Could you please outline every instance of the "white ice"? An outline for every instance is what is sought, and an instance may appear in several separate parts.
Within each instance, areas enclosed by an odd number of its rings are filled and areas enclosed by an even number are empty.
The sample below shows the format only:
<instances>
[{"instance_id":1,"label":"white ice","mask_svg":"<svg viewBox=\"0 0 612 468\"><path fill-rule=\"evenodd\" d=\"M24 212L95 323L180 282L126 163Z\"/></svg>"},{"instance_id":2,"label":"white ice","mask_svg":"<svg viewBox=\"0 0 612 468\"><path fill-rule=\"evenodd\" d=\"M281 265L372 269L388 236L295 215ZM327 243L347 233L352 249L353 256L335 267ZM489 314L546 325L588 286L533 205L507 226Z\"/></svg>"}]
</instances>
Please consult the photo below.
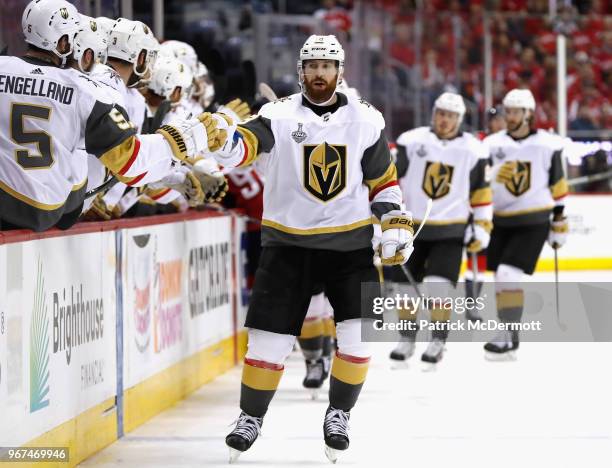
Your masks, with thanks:
<instances>
[{"instance_id":1,"label":"white ice","mask_svg":"<svg viewBox=\"0 0 612 468\"><path fill-rule=\"evenodd\" d=\"M582 467L595 468L612 467L612 343L521 343L516 362L485 362L481 343L449 343L444 359L433 372L423 372L419 358L427 343L419 343L415 355L406 369L392 370L388 355L393 343L376 343L368 377L357 405L351 413L351 446L338 462L339 466L361 467L486 468L569 468ZM241 370L237 367L204 386L185 400L135 430L83 463L82 466L163 467L228 467L228 450L223 441L239 411L238 406ZM242 455L236 466L261 467L329 466L323 450L322 427L327 395L324 391L317 402L300 386L305 369L300 353L294 352L287 362L284 376L264 422L263 434L249 451ZM611 281L598 272L562 273L563 280ZM537 279L550 279L551 275L536 275Z\"/></svg>"}]
</instances>

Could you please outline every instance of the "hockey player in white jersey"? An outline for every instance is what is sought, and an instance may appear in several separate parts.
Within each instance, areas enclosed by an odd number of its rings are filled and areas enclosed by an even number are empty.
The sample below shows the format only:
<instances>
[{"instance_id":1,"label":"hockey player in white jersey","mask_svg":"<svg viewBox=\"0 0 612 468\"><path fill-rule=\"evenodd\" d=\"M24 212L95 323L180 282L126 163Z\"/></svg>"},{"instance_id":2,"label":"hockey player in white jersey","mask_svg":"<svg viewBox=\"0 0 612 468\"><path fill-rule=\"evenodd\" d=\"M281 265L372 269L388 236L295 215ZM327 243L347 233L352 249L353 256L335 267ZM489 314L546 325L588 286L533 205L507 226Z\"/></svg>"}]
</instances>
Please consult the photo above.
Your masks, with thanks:
<instances>
[{"instance_id":1,"label":"hockey player in white jersey","mask_svg":"<svg viewBox=\"0 0 612 468\"><path fill-rule=\"evenodd\" d=\"M412 212L417 225L423 219L429 198L433 200L431 214L414 245L415 250L407 267L416 282L423 282L424 294L430 297L444 299L457 282L462 259L464 242L468 244L468 249L477 251L487 247L491 228L492 208L492 195L488 177L488 155L482 143L472 135L460 129L465 110L463 99L459 94L445 92L436 99L433 109L432 125L408 131L400 135L396 141L398 166L407 167L406 172L400 179L400 185L405 198L406 208ZM452 311L441 304L434 303L430 310L432 322L436 322L436 329L432 333L432 340L420 359L428 363L437 363L442 357L448 333L449 320ZM405 360L414 353L417 330L416 323L417 310L398 310L400 318L414 323L411 329L402 330L401 340L390 356L393 360ZM396 279L403 278L403 285L397 285L401 294L415 295L412 286L407 285L405 275L401 272L393 272ZM468 226L470 214L474 221ZM406 160L400 165L400 159Z\"/></svg>"},{"instance_id":2,"label":"hockey player in white jersey","mask_svg":"<svg viewBox=\"0 0 612 468\"><path fill-rule=\"evenodd\" d=\"M174 162L199 153L217 133L214 120L206 116L176 125L159 134L138 138L124 109L107 100L99 91L99 86L78 70L62 68L72 52L73 37L80 26L80 16L72 4L61 0L31 1L23 12L22 25L28 48L25 58L0 56L0 119L7 127L0 134L0 215L3 228L17 227L44 230L52 226L67 227L75 221L74 213L80 214L86 180L77 180L72 162L76 148L83 144L87 152L94 155L112 172L129 179L152 177L157 173L156 179L168 173Z\"/></svg>"},{"instance_id":3,"label":"hockey player in white jersey","mask_svg":"<svg viewBox=\"0 0 612 468\"><path fill-rule=\"evenodd\" d=\"M486 138L493 165L492 174L494 225L487 256L487 269L495 271L497 310L499 320L506 323L517 323L521 321L524 299L520 283L524 274L532 275L543 246L547 239L552 248L557 249L565 243L569 225L564 214L564 200L568 192L568 185L563 171L562 150L563 143L560 137L544 130L536 130L534 123L535 99L528 89L513 89L503 99L504 112L507 128ZM494 359L514 358L515 351L519 345L519 332L507 330L501 332L485 345L486 357Z\"/></svg>"},{"instance_id":4,"label":"hockey player in white jersey","mask_svg":"<svg viewBox=\"0 0 612 468\"><path fill-rule=\"evenodd\" d=\"M335 92L343 73L344 51L334 36L311 36L300 50L298 74L303 91L263 106L257 117L238 126L221 114L214 114L220 129L227 131L227 139L221 150L211 153L223 167L247 165L259 157L266 178L262 227L262 253L246 320L249 331L249 344L243 370L240 405L242 411L233 431L225 438L233 459L249 448L258 436L265 415L282 375L284 364L302 327L315 282L321 282L334 310L338 348L332 364L329 395L330 404L325 415L323 427L326 454L333 462L349 446L348 425L350 411L356 402L366 376L370 355L369 346L361 341L361 326L368 326L368 317L362 318L359 292L366 281L377 286L363 292L367 302L380 293L378 272L373 264L371 211L382 221L381 257L385 263L404 263L410 254L413 232L411 214L400 209L401 196L384 132L384 118L367 102Z\"/></svg>"}]
</instances>

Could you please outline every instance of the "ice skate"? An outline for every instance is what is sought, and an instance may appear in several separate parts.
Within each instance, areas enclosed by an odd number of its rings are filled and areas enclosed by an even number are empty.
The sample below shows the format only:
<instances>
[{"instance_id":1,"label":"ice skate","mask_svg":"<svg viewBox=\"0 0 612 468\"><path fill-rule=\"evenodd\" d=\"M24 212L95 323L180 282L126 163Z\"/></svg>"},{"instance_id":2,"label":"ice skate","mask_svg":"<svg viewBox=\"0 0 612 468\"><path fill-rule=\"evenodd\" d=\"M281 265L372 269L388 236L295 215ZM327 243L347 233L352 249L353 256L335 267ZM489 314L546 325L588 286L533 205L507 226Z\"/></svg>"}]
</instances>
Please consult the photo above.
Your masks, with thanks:
<instances>
[{"instance_id":1,"label":"ice skate","mask_svg":"<svg viewBox=\"0 0 612 468\"><path fill-rule=\"evenodd\" d=\"M512 361L516 360L516 351L519 346L519 342L518 333L507 330L502 330L490 341L484 345L486 359L492 361Z\"/></svg>"},{"instance_id":2,"label":"ice skate","mask_svg":"<svg viewBox=\"0 0 612 468\"><path fill-rule=\"evenodd\" d=\"M406 361L414 354L415 350L415 337L402 337L395 348L392 351L389 356L391 360L398 361Z\"/></svg>"},{"instance_id":3,"label":"ice skate","mask_svg":"<svg viewBox=\"0 0 612 468\"><path fill-rule=\"evenodd\" d=\"M235 462L244 451L248 450L261 433L261 427L263 423L263 417L254 417L249 415L242 411L238 419L235 421L236 425L230 434L226 437L226 443L230 450L229 464Z\"/></svg>"},{"instance_id":4,"label":"ice skate","mask_svg":"<svg viewBox=\"0 0 612 468\"><path fill-rule=\"evenodd\" d=\"M319 392L324 382L324 366L325 366L323 358L320 358L316 360L306 360L306 375L303 381L303 386L309 390L312 400L317 400Z\"/></svg>"},{"instance_id":5,"label":"ice skate","mask_svg":"<svg viewBox=\"0 0 612 468\"><path fill-rule=\"evenodd\" d=\"M335 464L340 454L349 447L348 427L348 423L351 413L329 406L325 416L323 430L324 430L325 454L330 461Z\"/></svg>"},{"instance_id":6,"label":"ice skate","mask_svg":"<svg viewBox=\"0 0 612 468\"><path fill-rule=\"evenodd\" d=\"M425 363L425 368L423 369L427 371L431 370L435 370L437 364L442 360L445 347L445 341L439 338L433 338L430 342L427 348L421 357L421 361Z\"/></svg>"}]
</instances>

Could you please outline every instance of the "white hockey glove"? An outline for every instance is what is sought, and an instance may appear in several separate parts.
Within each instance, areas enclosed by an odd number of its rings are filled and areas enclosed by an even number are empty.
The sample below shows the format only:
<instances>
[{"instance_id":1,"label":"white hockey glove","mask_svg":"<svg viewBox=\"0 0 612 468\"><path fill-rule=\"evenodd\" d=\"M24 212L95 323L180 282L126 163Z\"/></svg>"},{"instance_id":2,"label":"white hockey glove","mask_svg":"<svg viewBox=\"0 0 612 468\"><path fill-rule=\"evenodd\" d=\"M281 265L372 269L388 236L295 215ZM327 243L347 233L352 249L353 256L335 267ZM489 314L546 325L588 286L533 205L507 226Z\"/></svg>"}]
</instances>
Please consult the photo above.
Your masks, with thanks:
<instances>
[{"instance_id":1,"label":"white hockey glove","mask_svg":"<svg viewBox=\"0 0 612 468\"><path fill-rule=\"evenodd\" d=\"M205 158L197 161L192 168L193 174L200 183L204 194L204 202L206 203L219 202L224 198L228 190L228 183L219 166L212 158Z\"/></svg>"},{"instance_id":2,"label":"white hockey glove","mask_svg":"<svg viewBox=\"0 0 612 468\"><path fill-rule=\"evenodd\" d=\"M183 195L191 207L196 206L204 202L204 193L200 182L188 166L180 165L175 165L173 172L168 175L161 180L160 183L167 187L177 191Z\"/></svg>"},{"instance_id":3,"label":"white hockey glove","mask_svg":"<svg viewBox=\"0 0 612 468\"><path fill-rule=\"evenodd\" d=\"M563 246L566 242L569 229L569 225L566 217L562 215L558 216L554 216L552 220L548 238L548 243L553 249L557 249Z\"/></svg>"},{"instance_id":4,"label":"white hockey glove","mask_svg":"<svg viewBox=\"0 0 612 468\"><path fill-rule=\"evenodd\" d=\"M414 250L413 243L413 239L414 233L412 215L410 212L399 210L393 210L383 215L381 219L381 227L382 231L381 244L381 259L383 265L400 265L406 262Z\"/></svg>"},{"instance_id":5,"label":"white hockey glove","mask_svg":"<svg viewBox=\"0 0 612 468\"><path fill-rule=\"evenodd\" d=\"M490 233L492 229L492 223L487 220L477 220L465 230L464 242L469 253L476 253L487 248L490 241Z\"/></svg>"},{"instance_id":6,"label":"white hockey glove","mask_svg":"<svg viewBox=\"0 0 612 468\"><path fill-rule=\"evenodd\" d=\"M216 127L218 130L218 134L211 149L210 147L211 152L216 152L222 157L227 157L232 153L234 141L233 141L237 126L234 120L224 113L216 113L211 116L215 121Z\"/></svg>"},{"instance_id":7,"label":"white hockey glove","mask_svg":"<svg viewBox=\"0 0 612 468\"><path fill-rule=\"evenodd\" d=\"M210 113L204 113L193 119L179 121L172 124L166 124L159 128L156 132L164 136L171 148L175 158L184 161L190 158L194 158L201 154L205 154L211 151L215 151L219 146L217 142L220 137L217 127L217 120L213 118Z\"/></svg>"},{"instance_id":8,"label":"white hockey glove","mask_svg":"<svg viewBox=\"0 0 612 468\"><path fill-rule=\"evenodd\" d=\"M220 107L217 111L218 113L222 113L228 116L236 123L242 122L250 116L251 112L249 105L245 102L239 99L235 99Z\"/></svg>"}]
</instances>

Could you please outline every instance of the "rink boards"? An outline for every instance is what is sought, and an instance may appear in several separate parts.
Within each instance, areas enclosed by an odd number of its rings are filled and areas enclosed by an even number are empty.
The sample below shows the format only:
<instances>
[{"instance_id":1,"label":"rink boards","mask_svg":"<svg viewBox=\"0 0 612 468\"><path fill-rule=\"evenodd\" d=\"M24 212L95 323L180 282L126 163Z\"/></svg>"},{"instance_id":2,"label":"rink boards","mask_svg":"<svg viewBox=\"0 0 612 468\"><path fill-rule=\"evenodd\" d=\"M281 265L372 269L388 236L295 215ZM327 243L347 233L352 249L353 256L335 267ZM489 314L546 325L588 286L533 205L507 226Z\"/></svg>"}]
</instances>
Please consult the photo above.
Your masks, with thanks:
<instances>
[{"instance_id":1,"label":"rink boards","mask_svg":"<svg viewBox=\"0 0 612 468\"><path fill-rule=\"evenodd\" d=\"M0 445L70 447L70 467L76 464L162 411L234 365L244 353L246 341L239 324L244 322L242 234L245 230L242 221L230 216L194 214L186 216L173 215L140 220L88 224L70 231L70 235L57 231L45 235L19 232L3 236L0 245Z\"/></svg>"}]
</instances>

